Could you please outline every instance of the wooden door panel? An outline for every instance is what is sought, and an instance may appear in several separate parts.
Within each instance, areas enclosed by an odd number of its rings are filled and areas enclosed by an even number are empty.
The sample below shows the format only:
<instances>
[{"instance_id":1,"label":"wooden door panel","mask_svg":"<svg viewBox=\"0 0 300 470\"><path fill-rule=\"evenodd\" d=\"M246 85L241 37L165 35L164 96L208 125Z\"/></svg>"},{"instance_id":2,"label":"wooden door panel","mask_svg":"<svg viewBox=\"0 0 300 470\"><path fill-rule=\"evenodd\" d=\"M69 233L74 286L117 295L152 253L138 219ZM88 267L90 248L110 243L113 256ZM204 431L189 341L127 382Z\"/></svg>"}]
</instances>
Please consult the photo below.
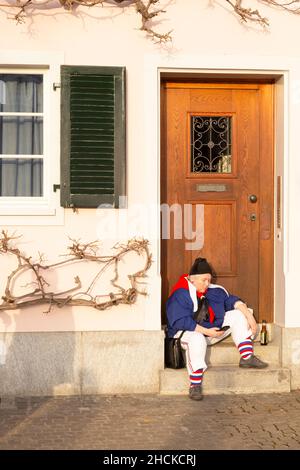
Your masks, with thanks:
<instances>
[{"instance_id":1,"label":"wooden door panel","mask_svg":"<svg viewBox=\"0 0 300 470\"><path fill-rule=\"evenodd\" d=\"M272 146L268 150L262 136L265 132L270 145L272 138L272 93L272 86L253 84L246 85L226 84L189 84L167 83L165 87L163 125L165 138L162 148L162 202L170 206L177 204L184 208L184 204L191 204L195 208L197 204L204 204L204 248L186 249L188 240L184 233L180 240L171 235L170 239L162 241L162 255L163 305L167 298L171 287L182 273L187 271L197 256L207 257L218 274L217 282L222 284L233 293L238 295L254 308L257 318L261 315L270 321L272 314L272 295L264 296L260 282L272 282L273 264L272 246L273 242L272 224L273 220L272 200L273 188L272 178L273 164ZM230 156L213 158L218 162L213 170L200 170L191 164L192 134L199 122L205 121L208 116L211 123L220 121L219 116L231 122L231 149ZM255 204L249 200L251 194L257 197ZM205 146L214 147L215 143L206 141ZM195 147L196 156L203 151L201 142L201 152ZM202 137L204 133L201 130L198 134ZM268 188L263 187L266 180ZM197 221L193 220L193 227ZM262 116L267 122L262 121Z\"/></svg>"},{"instance_id":2,"label":"wooden door panel","mask_svg":"<svg viewBox=\"0 0 300 470\"><path fill-rule=\"evenodd\" d=\"M185 122L186 110L189 106L190 97L188 89L182 89L178 95L177 89L170 89L165 98L164 104L168 118L164 121L166 140L166 148L172 149L172 153L169 154L169 158L162 162L162 193L166 196L162 199L162 203L166 203L170 207L175 204L183 204L184 198L184 189L181 181L183 170L179 171L170 171L170 165L175 168L182 168L182 160L186 147L186 134L182 132L182 123ZM173 238L162 240L162 269L168 274L162 277L162 303L164 306L170 290L172 286L176 281L178 276L178 272L183 273L185 268L184 249L185 240ZM170 216L170 233L174 234L174 218Z\"/></svg>"},{"instance_id":3,"label":"wooden door panel","mask_svg":"<svg viewBox=\"0 0 300 470\"><path fill-rule=\"evenodd\" d=\"M211 263L217 275L215 282L222 285L231 292L236 292L237 288L236 267L237 263L236 252L237 254L236 219L236 202L228 200L224 202L216 199L215 201L201 201L204 205L204 245L202 249L185 251L185 273L192 264L194 259L199 256L207 258ZM192 227L196 226L195 220ZM197 213L194 210L193 214Z\"/></svg>"},{"instance_id":4,"label":"wooden door panel","mask_svg":"<svg viewBox=\"0 0 300 470\"><path fill-rule=\"evenodd\" d=\"M222 110L222 112L232 112L233 110L232 90L229 90L224 93L224 90L212 89L205 90L205 93L199 94L199 89L192 89L190 92L190 108L192 112L202 112L204 113L215 112L217 108Z\"/></svg>"},{"instance_id":5,"label":"wooden door panel","mask_svg":"<svg viewBox=\"0 0 300 470\"><path fill-rule=\"evenodd\" d=\"M236 224L235 217L235 201L230 201L226 202L222 201L203 201L204 207L204 245L203 249L197 250L189 250L189 267L195 258L200 256L206 258L211 261L216 272L220 275L236 275L235 269L236 263L235 257L236 249L234 238Z\"/></svg>"},{"instance_id":6,"label":"wooden door panel","mask_svg":"<svg viewBox=\"0 0 300 470\"><path fill-rule=\"evenodd\" d=\"M258 107L259 101L258 90L234 90L234 97L235 106L238 123L237 143L238 151L237 159L238 169L238 188L237 192L238 212L238 241L237 260L238 282L237 287L238 295L248 303L258 315L259 307L259 287L258 283L259 275L258 265L259 249L260 182L258 177L259 173L260 158L259 145L259 111ZM257 201L254 205L248 200L251 194L257 195ZM251 215L255 215L256 220L251 220Z\"/></svg>"}]
</instances>

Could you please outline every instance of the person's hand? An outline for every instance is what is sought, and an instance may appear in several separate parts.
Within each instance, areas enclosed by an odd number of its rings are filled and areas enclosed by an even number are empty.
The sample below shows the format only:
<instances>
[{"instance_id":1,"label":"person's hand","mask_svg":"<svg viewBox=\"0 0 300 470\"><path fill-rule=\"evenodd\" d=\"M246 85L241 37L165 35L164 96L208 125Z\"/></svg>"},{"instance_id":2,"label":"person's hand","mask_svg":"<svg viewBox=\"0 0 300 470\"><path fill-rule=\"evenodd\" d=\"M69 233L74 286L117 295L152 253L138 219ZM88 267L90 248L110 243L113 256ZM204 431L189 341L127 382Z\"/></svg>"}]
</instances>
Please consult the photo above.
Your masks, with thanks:
<instances>
[{"instance_id":1,"label":"person's hand","mask_svg":"<svg viewBox=\"0 0 300 470\"><path fill-rule=\"evenodd\" d=\"M206 336L213 337L213 338L218 337L223 335L224 331L223 331L216 327L212 327L214 328L207 328L205 334Z\"/></svg>"},{"instance_id":2,"label":"person's hand","mask_svg":"<svg viewBox=\"0 0 300 470\"><path fill-rule=\"evenodd\" d=\"M249 327L251 330L253 335L255 335L257 330L257 324L255 319L253 315L251 313L248 317L247 315L247 319Z\"/></svg>"}]
</instances>

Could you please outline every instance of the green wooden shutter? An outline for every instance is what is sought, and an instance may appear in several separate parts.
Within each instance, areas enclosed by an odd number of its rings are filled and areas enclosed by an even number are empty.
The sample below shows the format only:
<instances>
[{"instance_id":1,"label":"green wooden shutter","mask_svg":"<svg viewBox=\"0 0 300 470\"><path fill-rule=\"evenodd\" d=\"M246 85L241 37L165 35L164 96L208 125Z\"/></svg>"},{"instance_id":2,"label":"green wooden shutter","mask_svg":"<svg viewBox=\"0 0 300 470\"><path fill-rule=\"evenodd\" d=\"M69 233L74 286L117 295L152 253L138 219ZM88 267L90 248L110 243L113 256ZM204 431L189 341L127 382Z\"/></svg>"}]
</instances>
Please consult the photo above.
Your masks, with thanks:
<instances>
[{"instance_id":1,"label":"green wooden shutter","mask_svg":"<svg viewBox=\"0 0 300 470\"><path fill-rule=\"evenodd\" d=\"M125 196L125 67L105 67L61 66L61 73L61 206L85 208L97 207L101 204L106 204L111 207L119 207L119 196Z\"/></svg>"}]
</instances>

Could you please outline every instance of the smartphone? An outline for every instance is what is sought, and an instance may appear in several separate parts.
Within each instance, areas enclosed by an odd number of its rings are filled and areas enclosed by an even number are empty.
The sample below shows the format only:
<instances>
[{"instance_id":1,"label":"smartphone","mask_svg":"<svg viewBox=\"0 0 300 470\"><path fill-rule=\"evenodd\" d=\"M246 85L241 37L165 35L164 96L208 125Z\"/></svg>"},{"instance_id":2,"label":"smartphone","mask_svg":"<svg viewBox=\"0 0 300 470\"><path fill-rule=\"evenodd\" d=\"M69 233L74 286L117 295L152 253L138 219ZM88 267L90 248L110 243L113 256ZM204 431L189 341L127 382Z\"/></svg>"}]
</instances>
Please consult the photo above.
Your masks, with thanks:
<instances>
[{"instance_id":1,"label":"smartphone","mask_svg":"<svg viewBox=\"0 0 300 470\"><path fill-rule=\"evenodd\" d=\"M225 331L229 329L231 327L229 326L224 326L220 328L220 331Z\"/></svg>"}]
</instances>

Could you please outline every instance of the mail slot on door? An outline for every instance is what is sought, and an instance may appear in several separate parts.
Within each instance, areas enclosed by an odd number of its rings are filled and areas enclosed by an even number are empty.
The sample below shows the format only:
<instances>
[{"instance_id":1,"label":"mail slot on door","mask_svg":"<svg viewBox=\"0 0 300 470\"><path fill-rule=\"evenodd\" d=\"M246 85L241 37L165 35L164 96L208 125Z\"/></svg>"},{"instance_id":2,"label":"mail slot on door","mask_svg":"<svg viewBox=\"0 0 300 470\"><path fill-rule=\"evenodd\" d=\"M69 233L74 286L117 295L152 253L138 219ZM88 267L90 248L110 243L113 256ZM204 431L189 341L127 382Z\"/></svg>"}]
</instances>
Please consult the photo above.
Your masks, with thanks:
<instances>
[{"instance_id":1,"label":"mail slot on door","mask_svg":"<svg viewBox=\"0 0 300 470\"><path fill-rule=\"evenodd\" d=\"M196 191L201 192L223 192L227 191L227 189L226 185L222 184L197 184L196 187Z\"/></svg>"}]
</instances>

